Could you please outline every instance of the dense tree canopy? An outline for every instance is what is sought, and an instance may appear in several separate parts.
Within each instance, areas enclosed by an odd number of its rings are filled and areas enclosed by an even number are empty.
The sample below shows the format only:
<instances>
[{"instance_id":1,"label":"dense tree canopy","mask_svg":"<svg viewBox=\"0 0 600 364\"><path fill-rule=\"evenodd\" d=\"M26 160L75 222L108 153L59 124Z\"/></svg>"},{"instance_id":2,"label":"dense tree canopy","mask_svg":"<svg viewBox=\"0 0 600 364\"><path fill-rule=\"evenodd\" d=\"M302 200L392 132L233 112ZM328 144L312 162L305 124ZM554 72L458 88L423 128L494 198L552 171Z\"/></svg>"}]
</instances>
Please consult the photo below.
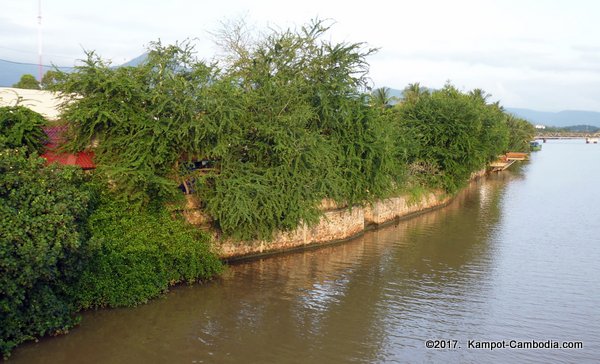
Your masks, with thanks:
<instances>
[{"instance_id":1,"label":"dense tree canopy","mask_svg":"<svg viewBox=\"0 0 600 364\"><path fill-rule=\"evenodd\" d=\"M193 58L186 44L167 46L155 43L148 55L147 61L138 67L128 67L112 68L93 53L89 53L84 65L77 67L77 71L65 77L53 87L72 97L65 105L62 117L71 122L74 138L71 146L81 150L95 144L96 159L101 171L110 177L121 196L137 203L147 204L151 199L171 199L175 196L179 173L184 162L201 155L206 151L205 142L209 132L204 122L204 116L209 109L205 103L212 99L204 96L215 72L213 68Z\"/></svg>"}]
</instances>

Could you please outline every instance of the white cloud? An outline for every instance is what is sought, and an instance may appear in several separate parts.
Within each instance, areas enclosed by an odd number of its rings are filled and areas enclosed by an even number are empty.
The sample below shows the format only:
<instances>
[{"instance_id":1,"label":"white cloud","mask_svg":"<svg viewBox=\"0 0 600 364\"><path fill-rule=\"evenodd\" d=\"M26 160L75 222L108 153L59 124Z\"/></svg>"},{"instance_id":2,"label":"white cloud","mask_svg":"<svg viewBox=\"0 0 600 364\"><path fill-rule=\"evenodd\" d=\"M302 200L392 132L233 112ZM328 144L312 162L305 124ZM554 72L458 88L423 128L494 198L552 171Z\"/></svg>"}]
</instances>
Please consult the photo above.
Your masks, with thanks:
<instances>
[{"instance_id":1,"label":"white cloud","mask_svg":"<svg viewBox=\"0 0 600 364\"><path fill-rule=\"evenodd\" d=\"M266 26L284 28L302 24L316 17L335 20L330 37L335 41L362 42L381 48L378 54L371 57L371 77L376 85L401 88L410 82L418 82L431 87L441 87L448 79L461 88L484 88L507 106L529 107L544 110L587 108L600 111L600 102L596 101L600 68L600 48L598 44L600 3L592 0L554 1L519 0L497 1L486 0L356 1L335 1L307 0L300 2L222 0L215 2L200 2L188 0L161 1L157 0L82 2L60 0L42 1L43 18L44 60L61 65L69 65L83 56L82 48L95 51L118 64L141 54L148 43L159 38L166 42L198 37L199 41L198 51L203 58L211 58L216 51L207 31L218 28L220 21L245 16L260 29ZM0 58L37 62L37 0L5 1L0 21Z\"/></svg>"}]
</instances>

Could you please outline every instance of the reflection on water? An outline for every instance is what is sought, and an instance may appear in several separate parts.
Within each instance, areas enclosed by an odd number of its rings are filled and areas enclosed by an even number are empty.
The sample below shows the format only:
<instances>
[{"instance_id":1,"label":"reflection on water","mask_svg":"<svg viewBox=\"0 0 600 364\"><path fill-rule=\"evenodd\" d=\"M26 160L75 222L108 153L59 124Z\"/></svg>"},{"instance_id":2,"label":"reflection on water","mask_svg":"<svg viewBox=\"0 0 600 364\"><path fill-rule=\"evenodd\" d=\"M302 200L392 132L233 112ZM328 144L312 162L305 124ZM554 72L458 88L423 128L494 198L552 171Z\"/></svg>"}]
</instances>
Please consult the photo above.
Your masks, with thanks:
<instances>
[{"instance_id":1,"label":"reflection on water","mask_svg":"<svg viewBox=\"0 0 600 364\"><path fill-rule=\"evenodd\" d=\"M591 362L600 355L599 302L599 210L600 197L595 183L600 176L600 149L575 143L546 143L543 151L534 155L531 163L472 185L449 206L366 234L350 242L231 266L224 276L209 284L177 287L165 297L134 309L105 310L85 313L82 325L67 335L23 346L14 353L13 363L59 362L126 363L290 363L487 362ZM471 340L584 340L584 350L468 350L466 341ZM426 339L458 340L459 350L437 350L424 348Z\"/></svg>"}]
</instances>

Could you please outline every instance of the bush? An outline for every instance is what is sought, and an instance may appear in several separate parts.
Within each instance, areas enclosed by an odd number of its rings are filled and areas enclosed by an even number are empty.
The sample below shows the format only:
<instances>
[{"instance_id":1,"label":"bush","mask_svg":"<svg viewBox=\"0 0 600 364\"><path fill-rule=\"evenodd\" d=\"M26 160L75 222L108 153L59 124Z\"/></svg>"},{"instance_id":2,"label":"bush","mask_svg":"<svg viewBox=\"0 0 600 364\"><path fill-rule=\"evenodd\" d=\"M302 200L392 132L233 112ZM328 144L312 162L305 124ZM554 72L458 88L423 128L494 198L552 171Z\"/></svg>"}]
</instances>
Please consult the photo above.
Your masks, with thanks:
<instances>
[{"instance_id":1,"label":"bush","mask_svg":"<svg viewBox=\"0 0 600 364\"><path fill-rule=\"evenodd\" d=\"M44 167L44 161L34 153L28 157L25 148L17 149L4 149L0 151L0 320L0 351L5 357L17 344L34 337L64 331L76 322L74 315L76 306L68 293L69 287L78 275L78 255L82 252L85 235L82 222L87 216L92 196L80 171L70 168Z\"/></svg>"},{"instance_id":2,"label":"bush","mask_svg":"<svg viewBox=\"0 0 600 364\"><path fill-rule=\"evenodd\" d=\"M89 243L88 260L80 281L73 291L82 308L110 306L112 307L137 305L164 292L172 285L182 281L191 282L210 278L221 271L222 266L216 255L209 250L209 236L181 220L173 218L164 208L132 211L124 203L113 200L105 193L98 208L89 218L88 225L91 236Z\"/></svg>"},{"instance_id":3,"label":"bush","mask_svg":"<svg viewBox=\"0 0 600 364\"><path fill-rule=\"evenodd\" d=\"M45 162L34 153L28 154L25 148L0 150L0 351L5 358L17 344L36 337L64 332L77 323L76 311L80 308L106 306L129 306L144 302L166 290L171 285L181 281L191 282L208 278L221 270L221 262L209 250L209 237L181 220L173 219L165 209L144 210L130 214L126 205L112 200L108 193L100 193L101 185L91 182L78 168L53 166L45 167Z\"/></svg>"},{"instance_id":4,"label":"bush","mask_svg":"<svg viewBox=\"0 0 600 364\"><path fill-rule=\"evenodd\" d=\"M493 160L519 142L525 147L532 136L529 130L534 128L522 119L523 125L510 115L505 114L499 103L487 103L488 95L482 90L476 89L466 94L461 92L449 83L442 89L431 92L422 90L417 83L405 89L406 100L394 110L394 117L400 128L402 134L408 136L404 141L411 140L406 146L408 151L407 158L412 184L433 188L442 188L451 193L455 192L467 182L471 173L486 167Z\"/></svg>"},{"instance_id":5,"label":"bush","mask_svg":"<svg viewBox=\"0 0 600 364\"><path fill-rule=\"evenodd\" d=\"M5 107L0 107L0 143L7 148L18 148L23 146L27 147L29 151L36 151L40 152L43 146L46 136L41 127L45 124L45 120L42 115L23 106L7 106Z\"/></svg>"}]
</instances>

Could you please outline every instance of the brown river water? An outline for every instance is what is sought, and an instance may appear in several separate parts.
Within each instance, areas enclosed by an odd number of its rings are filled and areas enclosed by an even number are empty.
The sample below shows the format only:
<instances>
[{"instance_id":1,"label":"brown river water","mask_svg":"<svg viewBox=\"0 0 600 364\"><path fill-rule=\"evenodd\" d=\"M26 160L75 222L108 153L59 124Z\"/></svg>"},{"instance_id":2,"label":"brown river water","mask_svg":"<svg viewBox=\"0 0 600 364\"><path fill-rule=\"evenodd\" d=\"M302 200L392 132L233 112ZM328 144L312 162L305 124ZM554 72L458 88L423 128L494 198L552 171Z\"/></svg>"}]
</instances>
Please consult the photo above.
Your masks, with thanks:
<instances>
[{"instance_id":1,"label":"brown river water","mask_svg":"<svg viewBox=\"0 0 600 364\"><path fill-rule=\"evenodd\" d=\"M137 308L84 312L82 324L66 335L25 344L14 351L9 363L442 363L591 363L600 361L600 145L586 145L582 140L550 141L527 162L473 184L446 207L372 231L350 241L313 250L280 255L230 266L223 276L207 284L175 287L165 296ZM509 348L523 342L548 343L581 342L583 349ZM506 348L475 348L491 341ZM434 345L446 348L426 348L430 339Z\"/></svg>"}]
</instances>

